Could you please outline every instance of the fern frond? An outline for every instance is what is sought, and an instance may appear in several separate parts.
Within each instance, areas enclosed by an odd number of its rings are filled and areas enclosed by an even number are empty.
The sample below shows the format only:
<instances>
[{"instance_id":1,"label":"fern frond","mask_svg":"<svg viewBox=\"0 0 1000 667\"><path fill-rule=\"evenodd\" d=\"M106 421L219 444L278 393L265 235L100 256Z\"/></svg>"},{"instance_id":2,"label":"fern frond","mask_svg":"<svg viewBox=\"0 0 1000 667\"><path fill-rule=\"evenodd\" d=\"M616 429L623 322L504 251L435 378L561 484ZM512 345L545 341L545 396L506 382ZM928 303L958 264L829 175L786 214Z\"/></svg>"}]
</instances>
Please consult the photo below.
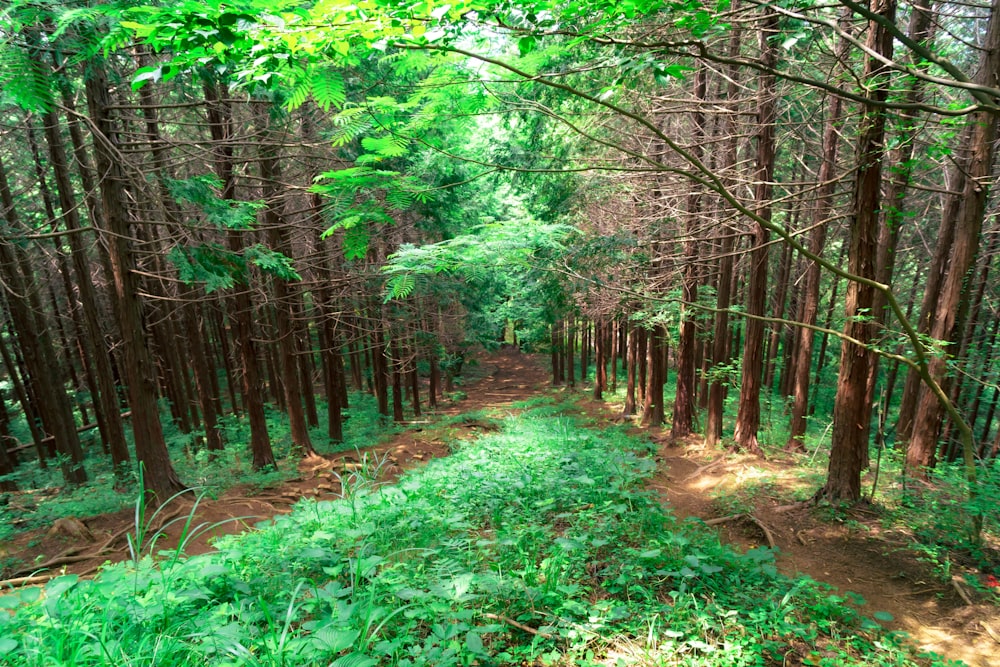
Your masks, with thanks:
<instances>
[{"instance_id":1,"label":"fern frond","mask_svg":"<svg viewBox=\"0 0 1000 667\"><path fill-rule=\"evenodd\" d=\"M45 112L52 107L52 99L50 84L50 71L40 60L33 58L26 50L7 44L0 44L0 88L20 107L28 111Z\"/></svg>"},{"instance_id":2,"label":"fern frond","mask_svg":"<svg viewBox=\"0 0 1000 667\"><path fill-rule=\"evenodd\" d=\"M408 149L408 141L402 138L390 135L381 137L365 137L361 142L364 149L384 157L398 157L406 154Z\"/></svg>"},{"instance_id":3,"label":"fern frond","mask_svg":"<svg viewBox=\"0 0 1000 667\"><path fill-rule=\"evenodd\" d=\"M386 204L395 209L400 210L408 209L413 203L414 199L413 194L407 191L398 189L390 190L386 195Z\"/></svg>"},{"instance_id":4,"label":"fern frond","mask_svg":"<svg viewBox=\"0 0 1000 667\"><path fill-rule=\"evenodd\" d=\"M302 80L293 87L284 105L288 111L292 111L301 106L309 96L310 88L310 82L307 80Z\"/></svg>"},{"instance_id":5,"label":"fern frond","mask_svg":"<svg viewBox=\"0 0 1000 667\"><path fill-rule=\"evenodd\" d=\"M343 146L353 141L372 128L372 122L365 109L360 107L348 107L343 109L332 118L335 129L328 137L334 146Z\"/></svg>"},{"instance_id":6,"label":"fern frond","mask_svg":"<svg viewBox=\"0 0 1000 667\"><path fill-rule=\"evenodd\" d=\"M413 274L409 273L400 273L390 277L386 284L384 301L387 303L392 300L408 298L413 292L416 286L416 280Z\"/></svg>"},{"instance_id":7,"label":"fern frond","mask_svg":"<svg viewBox=\"0 0 1000 667\"><path fill-rule=\"evenodd\" d=\"M345 84L341 72L331 67L322 67L314 69L311 73L310 80L313 99L324 111L329 111L331 106L339 108L346 102Z\"/></svg>"},{"instance_id":8,"label":"fern frond","mask_svg":"<svg viewBox=\"0 0 1000 667\"><path fill-rule=\"evenodd\" d=\"M349 260L360 260L365 258L368 251L370 240L370 235L366 225L355 225L346 230L343 240L343 245L345 258Z\"/></svg>"}]
</instances>

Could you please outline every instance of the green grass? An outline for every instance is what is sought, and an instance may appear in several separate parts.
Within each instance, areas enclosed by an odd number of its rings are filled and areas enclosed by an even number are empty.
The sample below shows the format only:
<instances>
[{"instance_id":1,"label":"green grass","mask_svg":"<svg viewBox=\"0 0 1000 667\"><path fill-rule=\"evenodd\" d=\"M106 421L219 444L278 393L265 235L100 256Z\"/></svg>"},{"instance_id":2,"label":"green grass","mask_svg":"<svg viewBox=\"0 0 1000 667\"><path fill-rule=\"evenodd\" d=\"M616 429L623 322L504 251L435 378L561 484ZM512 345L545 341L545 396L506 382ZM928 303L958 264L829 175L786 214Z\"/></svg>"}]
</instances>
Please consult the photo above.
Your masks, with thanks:
<instances>
[{"instance_id":1,"label":"green grass","mask_svg":"<svg viewBox=\"0 0 1000 667\"><path fill-rule=\"evenodd\" d=\"M336 667L545 664L549 665L628 664L718 666L805 664L822 665L945 665L935 657L918 658L890 634L812 580L778 575L771 552L760 548L741 555L720 544L715 534L697 524L679 523L642 484L653 468L649 443L627 435L623 429L589 430L558 405L541 401L537 407L504 421L504 430L458 446L454 454L405 475L397 484L380 486L362 474L339 501L305 501L250 533L220 539L217 553L185 559L168 554L110 566L91 582L67 577L0 597L0 662L13 665L332 665Z\"/></svg>"}]
</instances>

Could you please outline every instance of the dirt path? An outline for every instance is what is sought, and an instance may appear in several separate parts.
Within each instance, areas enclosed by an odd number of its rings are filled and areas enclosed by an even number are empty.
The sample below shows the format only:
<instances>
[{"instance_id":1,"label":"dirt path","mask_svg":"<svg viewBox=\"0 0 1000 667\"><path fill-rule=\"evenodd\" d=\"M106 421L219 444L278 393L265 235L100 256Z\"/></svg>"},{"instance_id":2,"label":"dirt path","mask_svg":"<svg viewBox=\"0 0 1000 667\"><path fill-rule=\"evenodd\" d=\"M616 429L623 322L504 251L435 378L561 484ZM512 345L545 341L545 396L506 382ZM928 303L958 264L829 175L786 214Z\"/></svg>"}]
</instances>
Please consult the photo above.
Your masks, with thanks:
<instances>
[{"instance_id":1,"label":"dirt path","mask_svg":"<svg viewBox=\"0 0 1000 667\"><path fill-rule=\"evenodd\" d=\"M512 349L505 349L480 359L474 373L479 379L459 387L468 397L456 402L442 404L437 412L424 416L405 431L380 444L360 451L306 459L300 462L297 477L263 490L244 486L235 486L216 499L204 498L195 506L191 500L174 500L152 523L151 535L166 526L154 549L171 550L176 548L188 517L192 516L191 527L206 528L185 544L184 552L191 555L211 550L210 542L215 537L244 531L266 518L289 511L302 498L333 499L339 497L342 477L346 478L361 467L378 468L380 481L392 481L404 470L450 452L448 442L471 436L492 425L474 419L454 425L441 425L434 415L450 416L485 409L504 409L513 403L536 395L548 385L549 376L539 359ZM61 573L90 575L104 563L122 561L129 557L127 537L135 532L135 510L130 509L88 518L84 521L62 520L48 530L37 530L21 534L3 546L6 557L19 559L25 565L7 576L24 584L40 584Z\"/></svg>"},{"instance_id":2,"label":"dirt path","mask_svg":"<svg viewBox=\"0 0 1000 667\"><path fill-rule=\"evenodd\" d=\"M907 632L921 649L933 651L976 667L995 667L1000 664L1000 611L993 605L968 605L955 589L934 576L929 565L921 562L905 546L906 536L883 530L875 513L860 508L845 522L821 520L812 507L784 505L777 497L787 498L789 489L760 484L757 480L787 480L787 484L802 483L790 474L792 462L777 459L764 462L752 456L726 456L715 450L704 450L695 438L683 447L668 446L664 433L655 439L661 442L659 469L651 483L663 496L679 517L696 517L710 522L746 512L754 517L725 520L715 524L724 540L744 549L767 544L769 535L778 549L777 565L788 575L803 573L835 587L840 595L855 592L867 601L861 610L869 617L880 611L891 613L894 620L884 625ZM738 507L720 507L712 492L757 484L752 504Z\"/></svg>"}]
</instances>

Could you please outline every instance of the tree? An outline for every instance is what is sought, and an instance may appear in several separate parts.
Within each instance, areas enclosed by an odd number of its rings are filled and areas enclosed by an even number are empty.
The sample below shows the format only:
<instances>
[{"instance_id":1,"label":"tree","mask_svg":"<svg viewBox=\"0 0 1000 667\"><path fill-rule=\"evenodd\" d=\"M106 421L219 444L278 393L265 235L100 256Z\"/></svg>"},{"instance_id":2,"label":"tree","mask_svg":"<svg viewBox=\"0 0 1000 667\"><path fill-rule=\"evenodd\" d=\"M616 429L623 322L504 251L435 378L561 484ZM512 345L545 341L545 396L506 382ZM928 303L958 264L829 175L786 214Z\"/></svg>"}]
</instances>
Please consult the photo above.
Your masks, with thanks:
<instances>
[{"instance_id":1,"label":"tree","mask_svg":"<svg viewBox=\"0 0 1000 667\"><path fill-rule=\"evenodd\" d=\"M129 404L132 411L132 425L137 458L143 469L142 477L145 488L156 502L162 503L185 489L173 468L165 442L156 401L155 372L152 358L145 337L139 287L131 244L132 235L127 217L126 180L116 153L118 145L118 133L112 113L107 77L103 64L91 60L86 81L86 94L95 140L94 150L98 172L103 174L100 184L104 229L112 270L114 290L112 301L124 348L124 365L128 380Z\"/></svg>"},{"instance_id":2,"label":"tree","mask_svg":"<svg viewBox=\"0 0 1000 667\"><path fill-rule=\"evenodd\" d=\"M986 206L988 189L985 183L992 172L998 119L996 112L983 110L972 114L965 131L961 175L961 192L947 266L930 333L932 339L951 342L969 270L975 264ZM941 421L944 411L938 396L925 387L921 390L906 458L907 466L914 470L933 465ZM995 89L1000 85L1000 2L993 2L976 80L983 86ZM928 373L939 385L944 382L948 364L942 354L937 354L930 361ZM965 450L972 450L971 436L966 434Z\"/></svg>"},{"instance_id":3,"label":"tree","mask_svg":"<svg viewBox=\"0 0 1000 667\"><path fill-rule=\"evenodd\" d=\"M775 77L769 73L760 76L757 101L757 135L754 195L756 221L753 228L746 310L748 317L745 328L740 396L734 439L737 447L758 455L762 454L757 438L760 421L760 395L763 369L764 327L763 317L766 313L768 252L770 232L772 185L775 166ZM777 54L773 37L777 30L778 21L776 13L765 8L758 34L762 68L772 69L776 66Z\"/></svg>"}]
</instances>

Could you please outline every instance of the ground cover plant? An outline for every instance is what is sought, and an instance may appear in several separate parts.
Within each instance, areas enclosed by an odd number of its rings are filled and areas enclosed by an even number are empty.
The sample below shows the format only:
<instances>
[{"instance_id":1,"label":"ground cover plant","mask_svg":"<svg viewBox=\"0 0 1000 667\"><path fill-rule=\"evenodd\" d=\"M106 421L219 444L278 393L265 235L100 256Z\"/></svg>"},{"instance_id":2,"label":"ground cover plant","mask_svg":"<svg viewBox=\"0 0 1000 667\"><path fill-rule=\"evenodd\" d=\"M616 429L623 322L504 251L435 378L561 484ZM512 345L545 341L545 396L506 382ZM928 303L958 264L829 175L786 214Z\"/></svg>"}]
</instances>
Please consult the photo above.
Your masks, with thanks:
<instances>
[{"instance_id":1,"label":"ground cover plant","mask_svg":"<svg viewBox=\"0 0 1000 667\"><path fill-rule=\"evenodd\" d=\"M22 465L17 474L11 475L25 491L11 495L6 502L0 502L0 541L7 541L23 531L51 526L57 519L69 517L81 519L130 508L140 488L138 470L116 479L109 461L95 456L89 459L93 480L78 487L59 486L59 471L53 467L42 469L33 464ZM227 446L225 451L213 453L202 446L193 445L196 434L178 432L176 428L166 428L168 446L180 477L184 482L211 497L217 497L236 483L257 489L272 486L298 475L297 466L300 456L293 446L287 420L278 411L268 409L269 432L278 466L260 471L251 470L252 457L249 448L249 427L246 419L231 415L221 419L221 431ZM379 418L372 395L352 391L349 414L353 417L345 422L343 443L329 442L322 426L312 429L312 438L323 455L367 447L395 433L396 427ZM325 402L319 404L320 423L325 424Z\"/></svg>"},{"instance_id":2,"label":"ground cover plant","mask_svg":"<svg viewBox=\"0 0 1000 667\"><path fill-rule=\"evenodd\" d=\"M536 400L521 415L506 418L500 431L457 445L454 454L403 476L395 485L377 485L361 470L345 486L340 501L301 501L292 512L262 523L256 531L220 539L218 552L187 558L146 543L141 559L107 567L92 581L69 576L0 596L0 663L14 665L326 665L364 667L375 665L627 664L688 665L945 665L935 656L918 656L895 636L812 580L778 575L769 549L733 552L701 524L679 522L642 483L653 468L649 443L618 428L588 430L569 408Z\"/></svg>"}]
</instances>

